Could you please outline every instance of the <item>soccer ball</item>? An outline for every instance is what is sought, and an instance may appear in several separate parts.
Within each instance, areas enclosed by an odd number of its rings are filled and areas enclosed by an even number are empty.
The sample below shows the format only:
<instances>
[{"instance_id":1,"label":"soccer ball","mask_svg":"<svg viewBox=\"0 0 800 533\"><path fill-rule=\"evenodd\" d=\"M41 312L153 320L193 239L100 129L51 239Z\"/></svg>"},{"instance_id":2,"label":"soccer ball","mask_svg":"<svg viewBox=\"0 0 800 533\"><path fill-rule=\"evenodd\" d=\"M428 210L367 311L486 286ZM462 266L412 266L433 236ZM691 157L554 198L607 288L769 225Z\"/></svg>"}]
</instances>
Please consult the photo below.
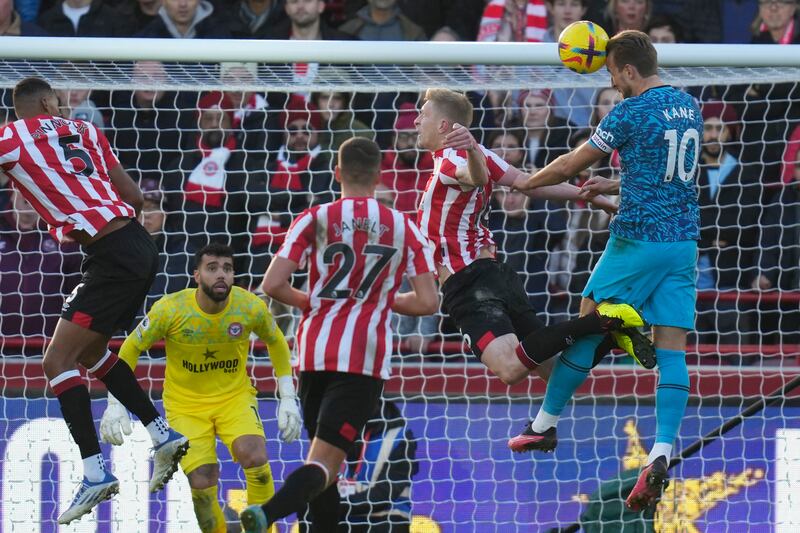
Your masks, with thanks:
<instances>
[{"instance_id":1,"label":"soccer ball","mask_svg":"<svg viewBox=\"0 0 800 533\"><path fill-rule=\"evenodd\" d=\"M576 72L582 74L595 72L605 65L606 57L606 46L609 38L605 30L598 25L590 21L576 21L567 26L561 33L558 40L559 57L563 65Z\"/></svg>"}]
</instances>

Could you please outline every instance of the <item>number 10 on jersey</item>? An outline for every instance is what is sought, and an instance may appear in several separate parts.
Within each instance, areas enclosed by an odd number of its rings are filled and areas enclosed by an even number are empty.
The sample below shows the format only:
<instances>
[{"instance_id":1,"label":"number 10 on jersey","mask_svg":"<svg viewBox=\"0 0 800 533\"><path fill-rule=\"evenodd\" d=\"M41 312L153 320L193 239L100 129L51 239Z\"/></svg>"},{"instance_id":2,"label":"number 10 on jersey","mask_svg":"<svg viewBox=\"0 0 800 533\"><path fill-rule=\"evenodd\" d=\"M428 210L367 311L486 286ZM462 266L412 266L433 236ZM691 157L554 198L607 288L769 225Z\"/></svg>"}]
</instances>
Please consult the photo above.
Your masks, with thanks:
<instances>
[{"instance_id":1,"label":"number 10 on jersey","mask_svg":"<svg viewBox=\"0 0 800 533\"><path fill-rule=\"evenodd\" d=\"M669 142L665 177L664 182L671 182L675 173L677 163L677 173L679 178L684 182L689 182L694 178L698 163L699 151L699 132L693 128L689 128L683 133L679 144L678 139L678 131L674 129L664 131L664 139ZM686 166L686 153L691 140L694 152L691 168L687 171Z\"/></svg>"}]
</instances>

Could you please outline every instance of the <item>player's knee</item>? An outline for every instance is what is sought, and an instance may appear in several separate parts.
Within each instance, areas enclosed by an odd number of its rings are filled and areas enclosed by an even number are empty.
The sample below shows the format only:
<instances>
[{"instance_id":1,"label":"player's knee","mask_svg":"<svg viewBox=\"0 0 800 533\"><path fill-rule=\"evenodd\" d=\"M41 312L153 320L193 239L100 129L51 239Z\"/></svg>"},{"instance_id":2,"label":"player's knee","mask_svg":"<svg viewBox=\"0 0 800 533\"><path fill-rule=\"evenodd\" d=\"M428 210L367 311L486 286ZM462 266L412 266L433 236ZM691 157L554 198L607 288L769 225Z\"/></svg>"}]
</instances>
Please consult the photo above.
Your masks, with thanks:
<instances>
[{"instance_id":1,"label":"player's knee","mask_svg":"<svg viewBox=\"0 0 800 533\"><path fill-rule=\"evenodd\" d=\"M192 489L203 489L216 486L219 480L219 469L217 465L208 464L206 465L201 465L187 474L189 484Z\"/></svg>"},{"instance_id":2,"label":"player's knee","mask_svg":"<svg viewBox=\"0 0 800 533\"><path fill-rule=\"evenodd\" d=\"M43 371L48 379L52 379L64 372L76 369L75 362L76 358L72 358L57 347L50 345L45 353L42 362Z\"/></svg>"},{"instance_id":3,"label":"player's knee","mask_svg":"<svg viewBox=\"0 0 800 533\"><path fill-rule=\"evenodd\" d=\"M517 384L524 380L527 377L528 373L527 369L522 369L514 367L504 366L496 370L495 375L505 384L508 386L512 386Z\"/></svg>"},{"instance_id":4,"label":"player's knee","mask_svg":"<svg viewBox=\"0 0 800 533\"><path fill-rule=\"evenodd\" d=\"M237 460L242 468L249 468L261 466L267 463L267 455L265 449L254 449L250 450L245 450L237 454Z\"/></svg>"}]
</instances>

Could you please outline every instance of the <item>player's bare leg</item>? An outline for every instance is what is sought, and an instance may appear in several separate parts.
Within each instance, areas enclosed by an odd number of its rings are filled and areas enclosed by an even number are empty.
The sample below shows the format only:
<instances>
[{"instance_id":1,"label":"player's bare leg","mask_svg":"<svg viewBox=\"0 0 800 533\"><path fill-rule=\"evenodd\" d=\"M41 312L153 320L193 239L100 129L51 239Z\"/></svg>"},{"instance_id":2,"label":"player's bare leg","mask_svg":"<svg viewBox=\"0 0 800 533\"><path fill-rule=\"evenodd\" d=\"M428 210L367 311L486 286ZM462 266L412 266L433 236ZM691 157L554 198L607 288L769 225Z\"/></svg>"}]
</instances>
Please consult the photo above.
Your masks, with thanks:
<instances>
[{"instance_id":1,"label":"player's bare leg","mask_svg":"<svg viewBox=\"0 0 800 533\"><path fill-rule=\"evenodd\" d=\"M319 438L314 438L305 464L287 477L282 488L264 505L251 505L241 515L241 523L245 533L266 533L269 526L279 519L303 510L307 504L311 506L315 521L333 520L338 521L339 494L335 484L337 474L346 457L345 451Z\"/></svg>"},{"instance_id":2,"label":"player's bare leg","mask_svg":"<svg viewBox=\"0 0 800 533\"><path fill-rule=\"evenodd\" d=\"M676 437L689 395L689 378L685 360L687 330L680 328L664 326L654 326L653 333L659 369L659 380L656 392L656 416L657 422L655 443L649 455L635 486L626 500L626 505L631 509L637 511L655 504L668 484L668 466L672 453L672 445Z\"/></svg>"},{"instance_id":3,"label":"player's bare leg","mask_svg":"<svg viewBox=\"0 0 800 533\"><path fill-rule=\"evenodd\" d=\"M519 341L516 335L511 333L499 337L491 341L482 352L481 361L490 371L508 386L512 386L522 381L531 373L538 375L546 381L553 364L539 365L532 370L522 363L516 352Z\"/></svg>"},{"instance_id":4,"label":"player's bare leg","mask_svg":"<svg viewBox=\"0 0 800 533\"><path fill-rule=\"evenodd\" d=\"M225 519L218 498L219 464L205 464L197 467L187 473L195 515L202 533L224 533L226 529Z\"/></svg>"}]
</instances>

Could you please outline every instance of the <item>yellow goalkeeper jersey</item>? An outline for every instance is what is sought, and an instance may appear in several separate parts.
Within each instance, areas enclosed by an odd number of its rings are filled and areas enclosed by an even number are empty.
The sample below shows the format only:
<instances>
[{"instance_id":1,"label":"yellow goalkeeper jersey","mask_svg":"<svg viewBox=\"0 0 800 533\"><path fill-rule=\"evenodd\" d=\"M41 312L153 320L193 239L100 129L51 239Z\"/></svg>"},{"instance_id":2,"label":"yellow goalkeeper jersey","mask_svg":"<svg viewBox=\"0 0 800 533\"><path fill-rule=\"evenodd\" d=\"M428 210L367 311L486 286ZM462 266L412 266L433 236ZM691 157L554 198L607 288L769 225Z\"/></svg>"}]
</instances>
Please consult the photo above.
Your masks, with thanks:
<instances>
[{"instance_id":1,"label":"yellow goalkeeper jersey","mask_svg":"<svg viewBox=\"0 0 800 533\"><path fill-rule=\"evenodd\" d=\"M276 324L265 302L255 295L239 287L233 286L226 308L217 314L209 314L200 309L195 297L197 289L187 289L164 296L154 304L147 315L123 343L118 355L134 369L141 353L149 349L155 342L164 339L166 348L166 366L163 399L167 407L191 411L195 407L205 407L223 402L247 389L255 391L246 370L251 331L266 343L276 376L291 376L290 351L283 334Z\"/></svg>"}]
</instances>

